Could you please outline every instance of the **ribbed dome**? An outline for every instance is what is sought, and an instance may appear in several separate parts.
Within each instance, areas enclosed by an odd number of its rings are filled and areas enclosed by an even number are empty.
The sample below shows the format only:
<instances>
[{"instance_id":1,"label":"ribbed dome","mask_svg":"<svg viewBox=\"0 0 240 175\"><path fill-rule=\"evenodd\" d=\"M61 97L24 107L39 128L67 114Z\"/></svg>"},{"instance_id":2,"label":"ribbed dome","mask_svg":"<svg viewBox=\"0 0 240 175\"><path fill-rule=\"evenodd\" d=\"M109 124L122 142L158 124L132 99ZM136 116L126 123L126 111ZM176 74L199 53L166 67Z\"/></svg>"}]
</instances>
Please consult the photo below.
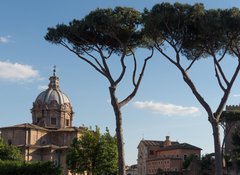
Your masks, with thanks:
<instances>
[{"instance_id":1,"label":"ribbed dome","mask_svg":"<svg viewBox=\"0 0 240 175\"><path fill-rule=\"evenodd\" d=\"M55 70L54 68L53 74L54 75L49 78L50 82L48 86L49 87L48 89L44 91L39 94L35 101L35 103L37 103L41 102L43 104L49 104L53 101L55 101L60 105L67 103L71 104L70 103L70 101L68 97L60 90L59 85L59 79L55 74Z\"/></svg>"},{"instance_id":2,"label":"ribbed dome","mask_svg":"<svg viewBox=\"0 0 240 175\"><path fill-rule=\"evenodd\" d=\"M39 101L44 104L49 104L53 101L56 101L59 105L67 103L70 103L70 101L68 97L62 92L58 89L52 89L48 88L48 89L44 91L39 94L35 101L35 103L39 102Z\"/></svg>"}]
</instances>

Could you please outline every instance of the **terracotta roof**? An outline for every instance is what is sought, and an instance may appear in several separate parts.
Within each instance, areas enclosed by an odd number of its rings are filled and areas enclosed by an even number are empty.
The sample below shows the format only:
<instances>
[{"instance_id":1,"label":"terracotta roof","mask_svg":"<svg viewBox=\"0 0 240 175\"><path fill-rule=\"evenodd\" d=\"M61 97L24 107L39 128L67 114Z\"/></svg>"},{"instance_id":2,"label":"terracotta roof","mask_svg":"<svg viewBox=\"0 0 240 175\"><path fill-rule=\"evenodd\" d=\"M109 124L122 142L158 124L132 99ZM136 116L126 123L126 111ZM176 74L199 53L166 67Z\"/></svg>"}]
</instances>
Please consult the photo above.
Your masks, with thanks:
<instances>
[{"instance_id":1,"label":"terracotta roof","mask_svg":"<svg viewBox=\"0 0 240 175\"><path fill-rule=\"evenodd\" d=\"M169 146L164 147L159 150L159 151L166 150L182 149L186 149L197 150L203 150L201 148L191 145L187 143L180 143L182 144L177 144Z\"/></svg>"},{"instance_id":2,"label":"terracotta roof","mask_svg":"<svg viewBox=\"0 0 240 175\"><path fill-rule=\"evenodd\" d=\"M164 141L149 140L141 140L140 145L142 143L146 146L156 146L163 147L164 143ZM173 142L172 140L171 144L173 145L177 145L180 143L176 141L177 142Z\"/></svg>"},{"instance_id":3,"label":"terracotta roof","mask_svg":"<svg viewBox=\"0 0 240 175\"><path fill-rule=\"evenodd\" d=\"M43 130L48 131L48 129L32 124L28 123L24 123L22 124L16 125L5 127L0 128L0 129L4 129L17 128L29 128Z\"/></svg>"},{"instance_id":4,"label":"terracotta roof","mask_svg":"<svg viewBox=\"0 0 240 175\"><path fill-rule=\"evenodd\" d=\"M159 147L163 146L164 141L163 143L163 141L149 140L142 140L141 143L142 143L146 146L161 146Z\"/></svg>"},{"instance_id":5,"label":"terracotta roof","mask_svg":"<svg viewBox=\"0 0 240 175\"><path fill-rule=\"evenodd\" d=\"M52 132L61 132L68 131L66 132L75 131L81 131L87 128L81 127L74 127L62 128L54 130L38 126L39 125L36 125L28 123L24 123L22 124L16 125L4 127L0 128L0 130L3 129L18 128L28 128L42 130Z\"/></svg>"},{"instance_id":6,"label":"terracotta roof","mask_svg":"<svg viewBox=\"0 0 240 175\"><path fill-rule=\"evenodd\" d=\"M57 132L61 132L68 131L66 132L75 131L81 131L87 128L79 127L68 127L66 128L60 128L56 130L50 130L52 131Z\"/></svg>"},{"instance_id":7,"label":"terracotta roof","mask_svg":"<svg viewBox=\"0 0 240 175\"><path fill-rule=\"evenodd\" d=\"M148 162L150 161L161 160L180 160L181 162L182 159L178 157L152 157L154 158L149 158L145 161L149 161Z\"/></svg>"},{"instance_id":8,"label":"terracotta roof","mask_svg":"<svg viewBox=\"0 0 240 175\"><path fill-rule=\"evenodd\" d=\"M159 151L166 150L180 149L184 149L199 150L203 150L200 148L187 143L180 143L176 141L177 142L171 142L171 146L168 146L164 147L164 141L148 140L141 140L141 141L138 146L138 148L141 143L145 145L143 146L158 146L160 147Z\"/></svg>"},{"instance_id":9,"label":"terracotta roof","mask_svg":"<svg viewBox=\"0 0 240 175\"><path fill-rule=\"evenodd\" d=\"M61 146L50 144L46 145L15 145L18 147L26 147L38 149L49 149L47 148L56 149L65 149L69 147L67 146Z\"/></svg>"}]
</instances>

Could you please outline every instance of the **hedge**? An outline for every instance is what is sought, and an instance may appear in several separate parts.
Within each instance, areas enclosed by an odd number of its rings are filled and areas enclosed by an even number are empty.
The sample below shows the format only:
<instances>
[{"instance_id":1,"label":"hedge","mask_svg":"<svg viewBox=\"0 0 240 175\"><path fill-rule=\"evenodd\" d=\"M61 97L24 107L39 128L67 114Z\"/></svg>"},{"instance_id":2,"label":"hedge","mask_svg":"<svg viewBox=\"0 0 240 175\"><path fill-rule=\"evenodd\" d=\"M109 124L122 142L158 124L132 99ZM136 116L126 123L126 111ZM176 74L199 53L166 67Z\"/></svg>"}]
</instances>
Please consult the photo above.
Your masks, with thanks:
<instances>
[{"instance_id":1,"label":"hedge","mask_svg":"<svg viewBox=\"0 0 240 175\"><path fill-rule=\"evenodd\" d=\"M17 161L0 161L0 174L3 175L62 175L61 169L58 165L57 167L53 162L40 162L28 163Z\"/></svg>"}]
</instances>

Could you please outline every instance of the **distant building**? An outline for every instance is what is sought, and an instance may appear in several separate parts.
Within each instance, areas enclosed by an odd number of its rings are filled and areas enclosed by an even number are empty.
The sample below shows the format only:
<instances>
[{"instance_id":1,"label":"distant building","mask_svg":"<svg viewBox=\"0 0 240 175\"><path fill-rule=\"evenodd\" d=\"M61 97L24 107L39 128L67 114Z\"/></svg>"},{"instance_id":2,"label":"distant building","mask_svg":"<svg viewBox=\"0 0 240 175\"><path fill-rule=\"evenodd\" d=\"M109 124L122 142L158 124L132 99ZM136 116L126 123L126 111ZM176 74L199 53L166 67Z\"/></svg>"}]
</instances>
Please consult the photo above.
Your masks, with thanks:
<instances>
[{"instance_id":1,"label":"distant building","mask_svg":"<svg viewBox=\"0 0 240 175\"><path fill-rule=\"evenodd\" d=\"M195 155L196 157L200 157L201 153L201 148L191 145L187 143L171 142L169 136L166 136L166 140L164 141L145 140L141 140L138 146L138 175L155 175L159 169L160 170L167 172L178 172L182 171L182 166L184 161L187 157L191 155Z\"/></svg>"},{"instance_id":2,"label":"distant building","mask_svg":"<svg viewBox=\"0 0 240 175\"><path fill-rule=\"evenodd\" d=\"M234 147L232 143L232 135L234 131L237 126L240 126L240 121L226 121L226 125L225 128L226 126L225 133L226 136L225 141L225 153L230 154L233 152ZM226 108L226 112L235 112L240 113L240 105L230 105L228 106L227 104Z\"/></svg>"},{"instance_id":3,"label":"distant building","mask_svg":"<svg viewBox=\"0 0 240 175\"><path fill-rule=\"evenodd\" d=\"M21 149L24 158L26 162L35 161L52 161L61 166L65 175L70 174L67 169L66 164L66 152L71 143L73 139L80 136L82 131L85 128L72 127L73 113L72 106L68 97L60 90L59 83L59 78L55 74L55 70L54 68L53 75L49 78L50 82L47 89L39 94L34 102L31 110L32 114L32 123L26 123L13 126L6 127L0 128L1 137L9 144L15 145Z\"/></svg>"},{"instance_id":4,"label":"distant building","mask_svg":"<svg viewBox=\"0 0 240 175\"><path fill-rule=\"evenodd\" d=\"M232 143L232 136L234 132L237 127L240 127L240 123L239 116L236 118L235 119L234 116L227 116L229 117L233 117L229 121L229 119L225 119L224 123L225 125L225 145L224 154L229 156L233 158L233 159L232 158L233 163L231 167L228 167L228 174L231 175L239 174L240 170L239 166L237 165L236 161L234 162L235 153L234 148L235 150L235 146ZM226 108L226 113L230 112L230 115L232 111L233 115L235 112L236 114L239 113L240 115L240 105L227 105Z\"/></svg>"},{"instance_id":5,"label":"distant building","mask_svg":"<svg viewBox=\"0 0 240 175\"><path fill-rule=\"evenodd\" d=\"M138 175L138 169L136 164L130 166L126 166L126 175Z\"/></svg>"}]
</instances>

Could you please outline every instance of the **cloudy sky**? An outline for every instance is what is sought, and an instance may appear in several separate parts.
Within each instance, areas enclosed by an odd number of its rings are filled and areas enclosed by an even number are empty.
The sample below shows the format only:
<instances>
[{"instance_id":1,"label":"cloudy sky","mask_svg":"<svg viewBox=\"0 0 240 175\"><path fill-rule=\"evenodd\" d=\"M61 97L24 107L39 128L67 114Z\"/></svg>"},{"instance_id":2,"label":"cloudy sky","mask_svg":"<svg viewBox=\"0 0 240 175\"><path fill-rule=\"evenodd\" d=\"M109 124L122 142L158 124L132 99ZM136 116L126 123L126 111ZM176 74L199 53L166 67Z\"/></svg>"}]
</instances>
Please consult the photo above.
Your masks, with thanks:
<instances>
[{"instance_id":1,"label":"cloudy sky","mask_svg":"<svg viewBox=\"0 0 240 175\"><path fill-rule=\"evenodd\" d=\"M21 123L31 123L31 113L32 103L40 92L46 89L49 82L48 78L52 75L53 65L57 66L57 74L60 79L60 86L62 91L70 97L75 113L74 126L93 126L98 125L103 131L107 126L114 135L115 121L113 112L109 102L108 83L104 78L62 47L53 45L45 41L44 38L48 28L60 23L69 23L73 18L81 19L92 10L99 8L122 6L133 7L141 11L145 8L151 8L155 3L163 1L151 0L142 0L138 1L130 0L96 0L82 1L72 0L67 2L62 0L58 0L46 1L48 0L37 1L25 0L21 1L1 0L0 20L1 24L0 31L0 100L1 107L0 114L0 127L13 125ZM212 131L210 125L207 120L206 112L196 100L188 87L184 84L178 71L159 55L155 54L153 58L149 63L142 84L136 97L127 105L123 109L123 121L126 162L128 165L136 163L137 155L137 146L141 139L164 140L166 135L170 135L170 140L189 143L202 148L204 153L209 153L213 151ZM213 68L210 60L206 59L198 62L189 73L194 80L195 84L214 110L219 103L221 96L221 92L216 84L213 72ZM240 7L240 2L236 0L222 1L207 1L198 1L203 2L207 8L221 8ZM232 91L228 103L236 105L240 103L240 83L238 78ZM131 89L127 79L119 88L118 95L119 99L123 99ZM225 63L225 70L232 70L233 65L230 61ZM137 54L138 58L148 54L140 50ZM196 1L185 1L178 2L193 3Z\"/></svg>"}]
</instances>

